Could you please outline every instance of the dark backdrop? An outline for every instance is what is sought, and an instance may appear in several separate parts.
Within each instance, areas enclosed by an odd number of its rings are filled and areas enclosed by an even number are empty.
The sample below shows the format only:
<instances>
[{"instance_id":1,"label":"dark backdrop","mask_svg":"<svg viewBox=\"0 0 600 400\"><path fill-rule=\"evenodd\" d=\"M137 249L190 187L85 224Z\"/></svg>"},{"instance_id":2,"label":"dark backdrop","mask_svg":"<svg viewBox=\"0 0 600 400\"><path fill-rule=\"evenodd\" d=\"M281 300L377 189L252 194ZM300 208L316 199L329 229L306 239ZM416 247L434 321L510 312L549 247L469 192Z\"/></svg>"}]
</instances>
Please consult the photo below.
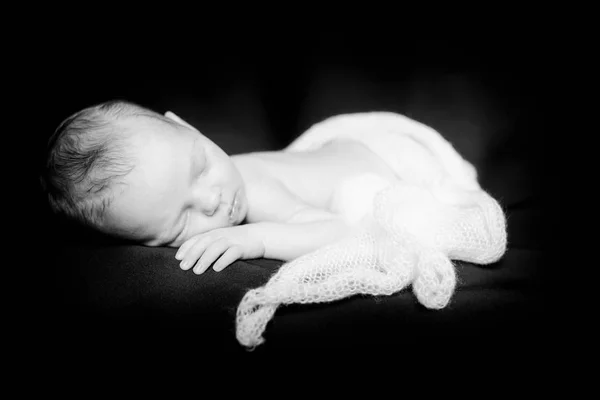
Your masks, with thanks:
<instances>
[{"instance_id":1,"label":"dark backdrop","mask_svg":"<svg viewBox=\"0 0 600 400\"><path fill-rule=\"evenodd\" d=\"M198 49L172 54L165 50L137 57L121 50L109 57L101 53L63 50L50 55L54 59L36 73L35 102L43 109L35 124L35 159L40 160L45 141L62 119L86 106L111 99L120 98L136 102L160 112L173 111L197 127L230 154L258 150L272 150L282 148L312 124L336 113L381 110L400 112L434 127L447 137L464 157L476 165L492 194L502 195L495 185L526 187L540 194L547 179L557 171L550 162L551 122L546 110L558 78L548 72L550 44L527 36L481 41L475 40L408 40L391 34L333 33L318 31L299 39L283 37L280 44L271 36L254 34L202 44ZM517 168L508 175L513 181L498 183L490 175L500 175L497 168ZM510 165L494 165L494 159L508 154L522 163ZM493 163L495 172L486 168Z\"/></svg>"},{"instance_id":2,"label":"dark backdrop","mask_svg":"<svg viewBox=\"0 0 600 400\"><path fill-rule=\"evenodd\" d=\"M42 157L46 140L63 118L86 106L115 98L130 100L160 112L173 111L195 126L230 154L250 151L280 149L314 123L337 113L383 110L399 112L434 127L450 140L460 153L478 168L482 185L506 207L533 206L541 213L535 224L513 233L511 239L545 251L551 248L560 213L555 213L563 184L553 157L552 115L548 114L547 107L554 102L553 88L559 78L548 73L549 43L526 37L489 40L429 40L400 37L390 33L380 36L361 33L332 33L320 31L299 39L284 38L282 43L276 43L273 36L243 35L233 40L213 41L183 52L169 53L167 48L143 55L102 57L84 52L55 52L36 76L35 92L31 96L42 111L32 119L35 165ZM49 219L43 198L34 189L33 206L37 230L43 238L40 251L32 251L42 266L47 252L66 241L86 241L89 237L71 231ZM38 273L47 304L60 295L54 291L52 267ZM36 187L35 173L29 181ZM548 264L548 276L553 272Z\"/></svg>"}]
</instances>

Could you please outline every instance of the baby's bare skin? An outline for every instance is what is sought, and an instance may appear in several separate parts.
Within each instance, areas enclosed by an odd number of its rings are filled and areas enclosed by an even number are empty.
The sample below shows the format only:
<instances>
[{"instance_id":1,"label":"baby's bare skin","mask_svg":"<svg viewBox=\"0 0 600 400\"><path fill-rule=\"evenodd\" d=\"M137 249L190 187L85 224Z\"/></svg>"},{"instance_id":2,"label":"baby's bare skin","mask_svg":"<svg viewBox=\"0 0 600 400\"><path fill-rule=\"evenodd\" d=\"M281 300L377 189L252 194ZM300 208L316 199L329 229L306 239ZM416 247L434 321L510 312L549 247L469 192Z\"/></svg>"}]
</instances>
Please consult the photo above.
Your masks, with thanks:
<instances>
[{"instance_id":1,"label":"baby's bare skin","mask_svg":"<svg viewBox=\"0 0 600 400\"><path fill-rule=\"evenodd\" d=\"M165 113L170 123L150 118L129 118L118 122L127 136L128 147L136 161L136 167L125 177L106 213L103 229L136 237L144 245L178 247L177 258L182 269L201 273L211 266L217 272L239 259L269 258L290 261L341 238L351 231L349 224L335 212L332 202L340 185L347 179L369 173L392 181L395 175L384 162L361 143L348 140L335 140L314 151L298 152L275 151L259 152L230 156L207 137L173 113Z\"/></svg>"},{"instance_id":2,"label":"baby's bare skin","mask_svg":"<svg viewBox=\"0 0 600 400\"><path fill-rule=\"evenodd\" d=\"M182 260L182 269L194 268L194 273L202 273L214 262L214 270L220 271L236 259L265 257L289 261L343 237L351 232L350 227L333 211L332 200L338 187L343 180L367 173L375 174L389 181L396 179L394 173L381 159L360 143L347 140L336 140L315 151L299 153L278 151L272 152L259 152L234 156L232 160L240 171L245 182L248 204L246 225L219 229L189 240L181 247L177 257ZM221 247L215 246L216 250L208 250L209 243L218 241L230 243L229 253L220 257Z\"/></svg>"},{"instance_id":3,"label":"baby's bare skin","mask_svg":"<svg viewBox=\"0 0 600 400\"><path fill-rule=\"evenodd\" d=\"M280 151L251 153L232 157L245 180L249 199L251 205L250 209L249 222L264 220L268 213L269 199L272 195L264 192L265 185L273 191L278 190L286 190L300 202L309 207L325 211L332 212L332 198L340 183L345 179L368 173L372 173L391 181L397 179L389 166L362 144L352 140L335 140L318 149L308 152L288 152ZM282 206L293 206L296 204L283 204Z\"/></svg>"}]
</instances>

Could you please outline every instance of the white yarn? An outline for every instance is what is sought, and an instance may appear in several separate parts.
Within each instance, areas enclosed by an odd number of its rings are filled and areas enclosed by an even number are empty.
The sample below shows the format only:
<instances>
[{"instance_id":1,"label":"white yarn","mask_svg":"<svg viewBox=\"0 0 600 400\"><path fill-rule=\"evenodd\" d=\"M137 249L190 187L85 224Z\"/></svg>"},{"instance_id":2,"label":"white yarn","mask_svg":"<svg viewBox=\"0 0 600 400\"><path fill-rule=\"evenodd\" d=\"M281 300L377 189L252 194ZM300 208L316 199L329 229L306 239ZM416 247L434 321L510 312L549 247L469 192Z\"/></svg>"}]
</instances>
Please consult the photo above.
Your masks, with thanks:
<instances>
[{"instance_id":1,"label":"white yarn","mask_svg":"<svg viewBox=\"0 0 600 400\"><path fill-rule=\"evenodd\" d=\"M253 347L263 343L262 334L280 304L327 302L358 294L391 295L410 285L417 299L427 308L442 309L449 303L456 286L456 273L451 260L461 260L481 264L496 262L506 251L506 221L501 206L478 185L474 167L464 160L440 134L424 125L394 113L360 113L333 117L313 126L289 146L285 151L304 151L316 148L337 137L351 138L361 141L388 163L400 179L392 184L375 175L365 174L341 183L334 197L333 208L349 223L354 225L354 234L282 265L265 286L247 291L238 307L236 321L236 337L243 346Z\"/></svg>"}]
</instances>

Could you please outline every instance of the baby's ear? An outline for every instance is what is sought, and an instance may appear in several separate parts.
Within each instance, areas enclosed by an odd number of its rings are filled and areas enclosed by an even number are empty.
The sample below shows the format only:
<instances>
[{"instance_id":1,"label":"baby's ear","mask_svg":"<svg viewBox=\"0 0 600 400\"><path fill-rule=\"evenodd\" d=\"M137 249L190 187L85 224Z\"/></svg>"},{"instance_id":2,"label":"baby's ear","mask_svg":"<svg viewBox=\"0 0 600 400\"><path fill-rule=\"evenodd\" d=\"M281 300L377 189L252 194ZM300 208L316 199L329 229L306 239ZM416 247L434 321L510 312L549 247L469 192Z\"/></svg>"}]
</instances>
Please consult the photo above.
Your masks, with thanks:
<instances>
[{"instance_id":1,"label":"baby's ear","mask_svg":"<svg viewBox=\"0 0 600 400\"><path fill-rule=\"evenodd\" d=\"M198 130L192 126L185 121L174 113L170 111L167 111L164 116L176 122L189 128L193 130Z\"/></svg>"}]
</instances>

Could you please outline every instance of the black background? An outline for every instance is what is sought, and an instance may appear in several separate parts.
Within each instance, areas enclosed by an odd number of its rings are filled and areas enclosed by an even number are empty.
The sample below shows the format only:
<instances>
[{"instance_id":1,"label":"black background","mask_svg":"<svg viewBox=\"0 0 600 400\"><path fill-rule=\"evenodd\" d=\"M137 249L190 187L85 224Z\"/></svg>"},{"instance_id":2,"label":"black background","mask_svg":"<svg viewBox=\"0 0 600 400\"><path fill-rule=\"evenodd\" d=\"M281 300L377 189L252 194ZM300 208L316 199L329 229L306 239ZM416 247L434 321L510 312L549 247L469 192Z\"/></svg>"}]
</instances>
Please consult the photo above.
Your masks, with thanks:
<instances>
[{"instance_id":1,"label":"black background","mask_svg":"<svg viewBox=\"0 0 600 400\"><path fill-rule=\"evenodd\" d=\"M557 209L563 181L554 158L554 116L547 111L554 101L553 89L561 79L548 68L556 57L555 42L536 35L518 35L489 38L443 38L427 39L390 30L381 33L352 30L341 31L322 29L301 34L239 33L233 38L215 37L192 46L174 49L163 45L137 47L135 42L108 41L85 49L64 44L51 46L33 75L27 107L40 109L31 120L33 135L27 138L33 145L33 167L43 158L45 142L63 118L86 106L116 98L129 100L163 113L171 110L195 126L230 154L250 151L280 149L314 123L337 113L385 110L399 112L429 125L440 131L464 157L477 167L483 187L506 207L532 206L544 213L535 225L516 233L515 240L548 254L554 240L553 229L561 216L548 211ZM32 210L46 249L40 252L41 260L59 244L89 240L49 220L43 197L34 188ZM39 293L43 293L50 305L60 304L59 295L47 284ZM561 256L548 257L548 269L540 279L546 282L555 271L550 265ZM37 275L49 283L55 279L51 268ZM36 189L36 169L32 167L28 182Z\"/></svg>"},{"instance_id":2,"label":"black background","mask_svg":"<svg viewBox=\"0 0 600 400\"><path fill-rule=\"evenodd\" d=\"M287 144L312 124L337 113L382 110L399 112L432 126L444 134L466 159L474 163L483 177L490 173L485 166L503 152L513 154L515 159L527 152L527 163L511 185L532 186L537 194L557 171L551 161L553 122L548 109L562 77L549 72L557 55L554 42L534 35L516 35L492 38L419 39L390 31L378 33L348 30L340 31L322 29L296 35L292 32L276 37L271 34L248 33L204 41L195 48L156 48L151 51L126 43L117 42L105 48L99 45L87 50L66 45L49 47L36 71L31 73L32 90L26 108L39 107L31 129L34 137L34 161L42 160L46 140L63 118L84 107L111 99L127 99L160 112L173 111L197 127L230 154L258 150L276 150Z\"/></svg>"}]
</instances>

